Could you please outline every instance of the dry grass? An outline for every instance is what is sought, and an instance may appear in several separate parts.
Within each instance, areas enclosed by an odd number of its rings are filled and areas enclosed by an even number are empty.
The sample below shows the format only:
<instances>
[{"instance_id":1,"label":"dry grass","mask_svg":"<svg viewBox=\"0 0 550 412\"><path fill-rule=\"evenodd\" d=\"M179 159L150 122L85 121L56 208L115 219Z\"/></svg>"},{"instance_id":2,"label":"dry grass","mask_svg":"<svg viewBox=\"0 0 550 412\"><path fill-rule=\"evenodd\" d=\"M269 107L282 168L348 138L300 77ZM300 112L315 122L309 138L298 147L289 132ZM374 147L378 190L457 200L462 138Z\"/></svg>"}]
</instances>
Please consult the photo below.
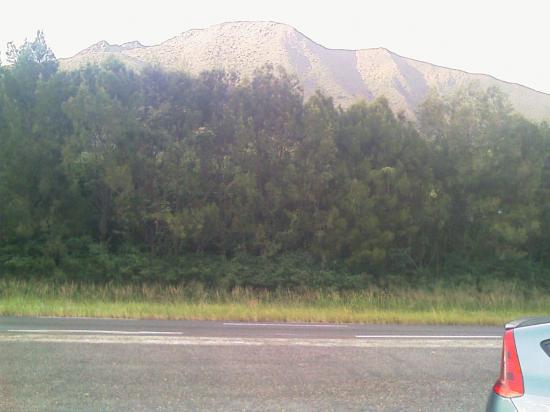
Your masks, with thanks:
<instances>
[{"instance_id":1,"label":"dry grass","mask_svg":"<svg viewBox=\"0 0 550 412\"><path fill-rule=\"evenodd\" d=\"M45 282L0 281L0 316L68 316L132 318L299 322L449 324L500 325L511 319L531 315L541 315L550 313L550 295L535 290L527 292L508 286L485 291L470 289L457 289L409 290L399 289L388 291L375 288L350 292L308 291L297 292L287 290L271 292L237 288L231 291L207 291L199 285L184 286L150 285L91 285L67 283L57 285Z\"/></svg>"}]
</instances>

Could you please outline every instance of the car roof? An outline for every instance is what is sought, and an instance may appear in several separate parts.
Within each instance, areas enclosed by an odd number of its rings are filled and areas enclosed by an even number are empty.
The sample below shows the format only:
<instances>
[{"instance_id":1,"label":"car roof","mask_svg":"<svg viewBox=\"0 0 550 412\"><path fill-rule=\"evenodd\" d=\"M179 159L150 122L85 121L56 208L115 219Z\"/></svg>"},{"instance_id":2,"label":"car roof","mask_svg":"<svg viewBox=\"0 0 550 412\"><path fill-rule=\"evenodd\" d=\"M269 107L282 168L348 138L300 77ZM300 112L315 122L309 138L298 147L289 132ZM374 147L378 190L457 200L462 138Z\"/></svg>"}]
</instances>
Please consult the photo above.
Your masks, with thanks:
<instances>
[{"instance_id":1,"label":"car roof","mask_svg":"<svg viewBox=\"0 0 550 412\"><path fill-rule=\"evenodd\" d=\"M509 322L505 325L505 329L512 329L538 325L545 324L550 324L550 317L529 317L527 318L523 318L515 320Z\"/></svg>"}]
</instances>

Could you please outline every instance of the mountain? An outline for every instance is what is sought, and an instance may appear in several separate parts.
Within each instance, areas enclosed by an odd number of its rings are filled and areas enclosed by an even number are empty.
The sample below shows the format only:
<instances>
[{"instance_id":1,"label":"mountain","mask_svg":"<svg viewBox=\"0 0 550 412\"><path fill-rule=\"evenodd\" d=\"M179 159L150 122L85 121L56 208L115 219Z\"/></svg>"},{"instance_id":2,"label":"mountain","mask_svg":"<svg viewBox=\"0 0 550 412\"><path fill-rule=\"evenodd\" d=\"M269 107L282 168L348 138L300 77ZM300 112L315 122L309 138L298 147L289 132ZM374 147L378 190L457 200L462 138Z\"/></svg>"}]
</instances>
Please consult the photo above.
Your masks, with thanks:
<instances>
[{"instance_id":1,"label":"mountain","mask_svg":"<svg viewBox=\"0 0 550 412\"><path fill-rule=\"evenodd\" d=\"M333 97L335 102L345 107L359 100L371 100L381 95L386 96L394 110L403 111L413 119L416 107L423 101L430 89L442 94L451 93L461 87L473 82L484 88L496 86L509 96L512 104L517 111L533 120L550 119L550 95L520 85L499 80L491 76L447 68L400 56L384 48L354 50L328 49L316 43L292 27L284 24L272 22L231 22L217 25L205 29L189 30L158 45L144 46L137 41L113 46L103 40L68 59L60 59L60 67L65 70L75 69L89 63L100 62L112 55L136 70L153 63L168 70L180 70L195 74L211 69L223 69L236 72L243 77L249 77L255 69L267 63L284 67L286 71L297 75L302 84L306 97L319 90Z\"/></svg>"}]
</instances>

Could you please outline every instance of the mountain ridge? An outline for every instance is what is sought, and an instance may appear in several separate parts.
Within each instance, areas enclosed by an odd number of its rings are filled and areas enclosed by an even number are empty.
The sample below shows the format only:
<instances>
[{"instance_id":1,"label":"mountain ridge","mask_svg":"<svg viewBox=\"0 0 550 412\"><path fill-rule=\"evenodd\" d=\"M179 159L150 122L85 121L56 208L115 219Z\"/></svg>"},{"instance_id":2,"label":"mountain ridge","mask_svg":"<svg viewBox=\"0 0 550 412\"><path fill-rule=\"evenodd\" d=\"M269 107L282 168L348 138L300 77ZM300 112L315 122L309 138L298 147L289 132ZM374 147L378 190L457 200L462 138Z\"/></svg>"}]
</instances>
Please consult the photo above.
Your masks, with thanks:
<instances>
[{"instance_id":1,"label":"mountain ridge","mask_svg":"<svg viewBox=\"0 0 550 412\"><path fill-rule=\"evenodd\" d=\"M333 97L336 103L345 107L363 99L369 101L381 95L385 96L394 110L404 112L413 118L417 107L432 89L441 94L448 94L470 83L478 83L481 88L496 86L509 95L511 103L518 112L534 120L550 119L550 94L513 82L506 81L484 73L473 73L399 55L384 47L353 49L331 49L320 44L290 25L271 21L237 21L223 23L200 29L187 30L157 45L145 46L138 42L128 42L121 45L111 45L104 41L97 43L69 58L60 59L60 67L65 70L75 69L89 63L98 63L111 56L116 57L133 68L140 69L150 64L156 64L168 70L184 71L195 74L212 69L222 69L235 72L244 77L249 77L255 69L267 63L282 67L291 74L296 74L301 82L306 98L318 89Z\"/></svg>"}]
</instances>

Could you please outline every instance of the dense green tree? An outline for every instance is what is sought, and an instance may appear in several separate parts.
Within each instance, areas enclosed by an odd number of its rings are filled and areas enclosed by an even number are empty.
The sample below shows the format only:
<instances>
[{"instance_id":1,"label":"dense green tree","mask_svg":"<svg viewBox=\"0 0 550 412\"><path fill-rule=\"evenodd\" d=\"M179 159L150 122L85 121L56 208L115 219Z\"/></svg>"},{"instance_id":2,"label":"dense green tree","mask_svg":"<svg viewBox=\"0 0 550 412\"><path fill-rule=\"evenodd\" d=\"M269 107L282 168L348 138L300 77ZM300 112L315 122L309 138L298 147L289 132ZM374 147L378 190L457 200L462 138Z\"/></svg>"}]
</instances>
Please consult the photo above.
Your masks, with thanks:
<instances>
[{"instance_id":1,"label":"dense green tree","mask_svg":"<svg viewBox=\"0 0 550 412\"><path fill-rule=\"evenodd\" d=\"M426 137L433 145L434 152L432 156L437 189L437 199L443 199L443 210L439 212L445 219L436 225L437 254L460 253L467 259L486 259L490 257L498 259L517 258L532 253L532 241L540 233L540 204L537 199L540 187L544 160L544 139L538 127L513 113L506 99L498 90L490 89L485 93L472 86L446 101L433 97L426 102L420 114L420 125Z\"/></svg>"},{"instance_id":2,"label":"dense green tree","mask_svg":"<svg viewBox=\"0 0 550 412\"><path fill-rule=\"evenodd\" d=\"M71 126L61 111L61 105L71 92L70 82L66 82L56 73L57 61L45 44L43 35L40 31L33 42L26 42L21 48L9 47L8 61L12 64L2 70L0 90L0 110L2 123L0 127L0 190L3 200L0 204L0 213L3 229L0 238L16 242L33 239L49 239L53 242L67 230L67 222L62 215L70 209L70 194L65 189L65 178L61 170L62 166L61 146L64 138Z\"/></svg>"},{"instance_id":3,"label":"dense green tree","mask_svg":"<svg viewBox=\"0 0 550 412\"><path fill-rule=\"evenodd\" d=\"M512 276L548 282L545 268L550 259L550 127L530 122L513 112L505 97L497 89L482 90L476 84L444 98L433 93L422 106L414 123L394 114L384 98L343 109L319 91L306 101L296 78L268 65L256 71L248 80L217 70L194 77L150 67L136 73L115 60L69 72L58 72L55 58L40 31L35 40L20 47L9 45L7 66L0 66L0 272L18 276L44 275L99 280L122 279L200 281L209 285L298 286L363 286L372 280L385 285L393 275L412 283L438 278L462 279L467 272L479 281L488 276Z\"/></svg>"}]
</instances>

